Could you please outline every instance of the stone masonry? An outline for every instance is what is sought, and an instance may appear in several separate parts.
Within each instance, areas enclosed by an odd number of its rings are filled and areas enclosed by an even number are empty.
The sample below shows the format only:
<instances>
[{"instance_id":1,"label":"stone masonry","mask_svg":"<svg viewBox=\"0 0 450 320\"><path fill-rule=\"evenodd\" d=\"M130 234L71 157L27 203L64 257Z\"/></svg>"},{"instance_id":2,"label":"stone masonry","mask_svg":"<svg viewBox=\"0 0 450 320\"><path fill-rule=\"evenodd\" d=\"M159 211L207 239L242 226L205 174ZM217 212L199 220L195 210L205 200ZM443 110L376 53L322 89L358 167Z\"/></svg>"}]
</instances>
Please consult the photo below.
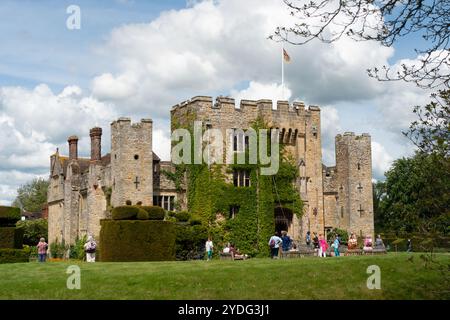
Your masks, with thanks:
<instances>
[{"instance_id":1,"label":"stone masonry","mask_svg":"<svg viewBox=\"0 0 450 320\"><path fill-rule=\"evenodd\" d=\"M356 135L350 132L336 136L336 167L326 167L322 162L320 108L316 106L307 107L301 102L278 101L274 107L271 100L243 100L236 107L234 99L221 97L214 100L210 97L198 96L174 106L171 110L172 130L179 126L190 125L194 121L201 121L205 128L220 129L226 146L233 144L234 136L227 136L227 129L246 130L260 116L270 128L280 130L279 140L293 157L297 165L299 176L295 184L304 204L304 213L301 219L292 214L286 231L296 240L303 240L307 231L324 234L333 228L338 227L361 235L374 234L373 220L371 142L369 134ZM173 163L161 160L152 150L152 120L145 119L133 124L129 118L121 118L111 123L111 152L102 156L101 149L102 128L90 129L91 145L91 157L87 158L78 158L78 138L74 136L69 137L69 157L61 156L58 151L50 157L50 183L48 195L49 242L62 241L72 243L86 234L98 237L100 230L100 220L109 217L109 208L129 203L147 205L158 204L169 210L187 210L186 180L183 184L182 190L176 189L174 183L161 172L174 170Z\"/></svg>"}]
</instances>

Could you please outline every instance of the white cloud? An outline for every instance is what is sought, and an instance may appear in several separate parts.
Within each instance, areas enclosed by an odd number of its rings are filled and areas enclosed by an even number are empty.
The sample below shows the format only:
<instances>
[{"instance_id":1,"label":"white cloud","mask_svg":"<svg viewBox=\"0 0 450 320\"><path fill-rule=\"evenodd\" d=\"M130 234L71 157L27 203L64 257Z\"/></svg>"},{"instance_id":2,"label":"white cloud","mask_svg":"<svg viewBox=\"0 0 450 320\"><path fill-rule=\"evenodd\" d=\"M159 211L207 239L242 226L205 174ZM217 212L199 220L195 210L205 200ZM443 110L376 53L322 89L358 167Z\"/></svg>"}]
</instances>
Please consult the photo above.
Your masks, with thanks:
<instances>
[{"instance_id":1,"label":"white cloud","mask_svg":"<svg viewBox=\"0 0 450 320\"><path fill-rule=\"evenodd\" d=\"M384 147L384 146L379 143L375 141L372 141L372 164L374 175L375 178L379 179L384 176L384 173L389 169L392 164L393 159L388 153Z\"/></svg>"},{"instance_id":2,"label":"white cloud","mask_svg":"<svg viewBox=\"0 0 450 320\"><path fill-rule=\"evenodd\" d=\"M323 162L327 165L335 165L335 137L337 134L342 132L338 111L335 107L327 106L321 108L321 128L322 138L322 154Z\"/></svg>"},{"instance_id":3,"label":"white cloud","mask_svg":"<svg viewBox=\"0 0 450 320\"><path fill-rule=\"evenodd\" d=\"M92 82L92 91L95 97L127 104L127 109L133 112L142 112L143 107L155 117L167 117L170 106L193 95L236 94L236 84L250 80L250 87L242 92L250 94L259 92L257 84L271 85L275 89L281 81L281 48L279 44L267 39L277 26L294 21L280 1L275 0L230 0L226 1L213 1L191 2L189 8L165 12L149 23L131 24L114 29L102 51L112 58L119 71L114 74L105 73L96 77ZM285 66L286 83L291 89L292 95L317 104L322 104L341 99L358 99L376 96L379 91L379 84L366 76L365 70L373 64L386 62L394 50L371 43L356 43L346 40L328 46L318 43L313 43L307 46L285 46L293 61Z\"/></svg>"},{"instance_id":4,"label":"white cloud","mask_svg":"<svg viewBox=\"0 0 450 320\"><path fill-rule=\"evenodd\" d=\"M235 90L231 90L231 95L237 102L245 99L250 100L269 99L274 101L283 100L288 100L291 98L292 94L291 90L287 87L283 88L282 84L273 83L267 84L250 81L248 88L244 89L240 91ZM276 106L276 103L273 104Z\"/></svg>"}]
</instances>

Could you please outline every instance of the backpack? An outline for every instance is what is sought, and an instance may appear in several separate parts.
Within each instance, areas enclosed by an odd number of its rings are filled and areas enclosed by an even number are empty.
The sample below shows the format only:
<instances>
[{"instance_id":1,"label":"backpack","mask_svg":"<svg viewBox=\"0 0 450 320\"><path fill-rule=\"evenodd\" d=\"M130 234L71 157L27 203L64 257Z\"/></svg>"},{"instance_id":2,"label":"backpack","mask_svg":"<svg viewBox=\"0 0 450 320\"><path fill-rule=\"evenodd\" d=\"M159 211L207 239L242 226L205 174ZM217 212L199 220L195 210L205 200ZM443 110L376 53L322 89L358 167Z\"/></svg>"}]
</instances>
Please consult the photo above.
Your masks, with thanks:
<instances>
[{"instance_id":1,"label":"backpack","mask_svg":"<svg viewBox=\"0 0 450 320\"><path fill-rule=\"evenodd\" d=\"M270 245L270 248L274 248L275 246L275 241L276 240L272 239L270 241L269 247Z\"/></svg>"},{"instance_id":2,"label":"backpack","mask_svg":"<svg viewBox=\"0 0 450 320\"><path fill-rule=\"evenodd\" d=\"M86 250L87 253L94 253L96 249L96 244L93 242L89 242L89 244Z\"/></svg>"}]
</instances>

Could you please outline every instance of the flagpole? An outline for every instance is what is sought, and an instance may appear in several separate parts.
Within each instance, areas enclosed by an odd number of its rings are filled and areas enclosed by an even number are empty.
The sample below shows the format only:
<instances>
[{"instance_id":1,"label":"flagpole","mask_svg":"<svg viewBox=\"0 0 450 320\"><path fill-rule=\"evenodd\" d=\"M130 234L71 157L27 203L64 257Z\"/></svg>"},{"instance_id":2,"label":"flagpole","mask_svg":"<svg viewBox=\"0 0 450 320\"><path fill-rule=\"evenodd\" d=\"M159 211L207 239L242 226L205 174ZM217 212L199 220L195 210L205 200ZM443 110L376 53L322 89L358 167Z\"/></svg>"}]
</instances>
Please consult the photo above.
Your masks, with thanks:
<instances>
[{"instance_id":1,"label":"flagpole","mask_svg":"<svg viewBox=\"0 0 450 320\"><path fill-rule=\"evenodd\" d=\"M282 69L282 82L281 80L282 84L282 100L284 100L284 41L282 41L281 55L282 67L281 65Z\"/></svg>"}]
</instances>

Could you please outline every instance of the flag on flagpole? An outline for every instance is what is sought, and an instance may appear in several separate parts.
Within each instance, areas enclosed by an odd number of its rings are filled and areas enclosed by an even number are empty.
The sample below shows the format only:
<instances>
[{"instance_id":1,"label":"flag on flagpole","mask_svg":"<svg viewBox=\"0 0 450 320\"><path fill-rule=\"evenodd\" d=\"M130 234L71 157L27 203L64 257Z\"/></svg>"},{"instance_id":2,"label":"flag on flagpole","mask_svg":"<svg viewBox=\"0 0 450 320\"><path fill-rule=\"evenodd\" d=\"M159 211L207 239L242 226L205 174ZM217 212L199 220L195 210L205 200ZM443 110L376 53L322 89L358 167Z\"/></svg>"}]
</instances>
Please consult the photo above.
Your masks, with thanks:
<instances>
[{"instance_id":1,"label":"flag on flagpole","mask_svg":"<svg viewBox=\"0 0 450 320\"><path fill-rule=\"evenodd\" d=\"M291 59L290 57L284 48L283 49L283 53L284 61L288 63L292 60Z\"/></svg>"}]
</instances>

